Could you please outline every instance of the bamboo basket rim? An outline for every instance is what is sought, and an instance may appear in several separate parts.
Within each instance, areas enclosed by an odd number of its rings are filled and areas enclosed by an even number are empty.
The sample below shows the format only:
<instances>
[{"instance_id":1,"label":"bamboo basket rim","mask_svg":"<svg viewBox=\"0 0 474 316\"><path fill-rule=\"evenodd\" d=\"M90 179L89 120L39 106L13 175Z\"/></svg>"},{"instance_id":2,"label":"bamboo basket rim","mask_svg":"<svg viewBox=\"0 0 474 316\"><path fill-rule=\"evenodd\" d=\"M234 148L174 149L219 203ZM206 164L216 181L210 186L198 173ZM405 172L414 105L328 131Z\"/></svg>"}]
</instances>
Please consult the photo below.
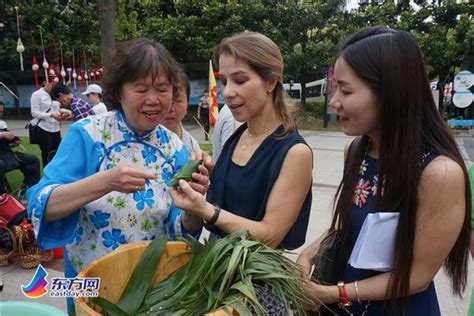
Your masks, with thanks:
<instances>
[{"instance_id":1,"label":"bamboo basket rim","mask_svg":"<svg viewBox=\"0 0 474 316\"><path fill-rule=\"evenodd\" d=\"M108 253L103 256L96 259L90 262L78 273L77 278L83 278L87 276L91 270L95 268L97 264L100 264L100 261L106 260L110 257L115 257L120 254L128 252L128 250L146 246L152 241L139 241L119 246L119 247L113 251ZM88 298L82 297L78 297L74 299L76 312L79 307L84 312L91 316L98 316L103 315L97 311L92 308L87 304ZM186 252L191 250L190 246L186 243L182 241L168 241L166 246L174 246L182 249L183 251L182 255L188 253ZM206 316L218 316L229 315L224 310L220 309L213 312L206 314ZM237 316L239 315L234 309L229 306L226 307L232 315ZM165 248L165 253L167 251Z\"/></svg>"}]
</instances>

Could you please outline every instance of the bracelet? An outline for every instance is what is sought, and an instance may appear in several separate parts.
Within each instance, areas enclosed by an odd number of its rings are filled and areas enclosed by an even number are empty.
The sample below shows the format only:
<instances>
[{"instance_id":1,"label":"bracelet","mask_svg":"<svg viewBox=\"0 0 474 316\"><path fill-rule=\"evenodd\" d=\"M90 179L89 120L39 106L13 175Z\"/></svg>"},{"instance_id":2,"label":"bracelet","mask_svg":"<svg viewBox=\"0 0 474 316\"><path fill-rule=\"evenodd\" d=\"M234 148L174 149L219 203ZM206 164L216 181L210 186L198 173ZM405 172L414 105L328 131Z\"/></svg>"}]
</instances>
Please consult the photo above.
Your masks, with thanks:
<instances>
[{"instance_id":1,"label":"bracelet","mask_svg":"<svg viewBox=\"0 0 474 316\"><path fill-rule=\"evenodd\" d=\"M361 301L359 295L358 281L356 280L354 283L355 290L356 294L356 299L359 304L361 304Z\"/></svg>"},{"instance_id":2,"label":"bracelet","mask_svg":"<svg viewBox=\"0 0 474 316\"><path fill-rule=\"evenodd\" d=\"M216 204L214 204L214 212L211 218L208 220L203 219L204 224L207 225L214 225L218 219L221 211L221 208Z\"/></svg>"},{"instance_id":3,"label":"bracelet","mask_svg":"<svg viewBox=\"0 0 474 316\"><path fill-rule=\"evenodd\" d=\"M345 289L345 285L344 281L339 281L337 284L338 289L339 293L340 305L344 307L346 307L351 306L351 302L350 302Z\"/></svg>"}]
</instances>

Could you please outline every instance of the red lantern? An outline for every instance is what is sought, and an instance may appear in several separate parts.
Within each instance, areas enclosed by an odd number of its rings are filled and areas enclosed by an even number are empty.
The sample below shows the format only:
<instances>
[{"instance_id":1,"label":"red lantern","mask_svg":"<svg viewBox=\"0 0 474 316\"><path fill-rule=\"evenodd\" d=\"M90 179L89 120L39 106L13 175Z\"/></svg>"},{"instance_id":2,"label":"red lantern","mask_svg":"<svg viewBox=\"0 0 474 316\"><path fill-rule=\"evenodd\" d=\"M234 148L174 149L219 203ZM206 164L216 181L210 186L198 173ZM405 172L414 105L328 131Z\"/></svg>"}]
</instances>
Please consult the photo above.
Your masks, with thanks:
<instances>
[{"instance_id":1,"label":"red lantern","mask_svg":"<svg viewBox=\"0 0 474 316\"><path fill-rule=\"evenodd\" d=\"M39 86L39 81L38 74L39 66L35 55L33 55L32 60L32 69L34 72L35 87L38 88Z\"/></svg>"}]
</instances>

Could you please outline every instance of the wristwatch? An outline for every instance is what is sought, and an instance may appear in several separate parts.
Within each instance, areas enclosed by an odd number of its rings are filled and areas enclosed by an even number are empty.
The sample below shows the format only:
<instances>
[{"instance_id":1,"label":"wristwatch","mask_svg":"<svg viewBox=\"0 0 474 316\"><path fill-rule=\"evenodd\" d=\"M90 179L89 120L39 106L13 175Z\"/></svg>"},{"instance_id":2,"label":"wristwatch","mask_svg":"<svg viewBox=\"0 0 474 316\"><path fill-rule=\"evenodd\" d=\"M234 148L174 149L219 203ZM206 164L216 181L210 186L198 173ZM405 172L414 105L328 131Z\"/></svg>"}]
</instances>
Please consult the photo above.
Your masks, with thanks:
<instances>
[{"instance_id":1,"label":"wristwatch","mask_svg":"<svg viewBox=\"0 0 474 316\"><path fill-rule=\"evenodd\" d=\"M221 208L216 204L213 205L214 212L211 218L208 220L206 221L204 218L203 220L205 227L211 226L215 224L219 217L221 210Z\"/></svg>"},{"instance_id":2,"label":"wristwatch","mask_svg":"<svg viewBox=\"0 0 474 316\"><path fill-rule=\"evenodd\" d=\"M341 306L346 307L351 306L352 304L349 299L347 295L347 293L345 289L345 285L344 281L339 281L337 284L338 289L339 293L339 297L340 303Z\"/></svg>"}]
</instances>

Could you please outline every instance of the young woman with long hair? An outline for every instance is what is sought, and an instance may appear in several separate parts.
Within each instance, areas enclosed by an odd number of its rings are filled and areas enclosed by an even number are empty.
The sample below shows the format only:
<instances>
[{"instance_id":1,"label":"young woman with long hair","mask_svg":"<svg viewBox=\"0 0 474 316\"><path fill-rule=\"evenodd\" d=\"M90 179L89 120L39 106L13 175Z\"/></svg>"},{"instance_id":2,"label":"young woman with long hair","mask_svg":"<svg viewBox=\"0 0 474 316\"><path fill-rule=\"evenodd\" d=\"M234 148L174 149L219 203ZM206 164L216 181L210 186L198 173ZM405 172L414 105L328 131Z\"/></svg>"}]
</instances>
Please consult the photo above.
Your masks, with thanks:
<instances>
[{"instance_id":1,"label":"young woman with long hair","mask_svg":"<svg viewBox=\"0 0 474 316\"><path fill-rule=\"evenodd\" d=\"M174 190L170 192L175 204L189 214L202 217L207 223L214 237L242 229L248 229L252 235L274 246L294 249L304 244L311 204L312 152L296 129L296 125L290 111L291 103L283 87L283 60L278 46L269 38L261 34L252 32L243 32L222 40L216 50L225 101L237 122L244 122L225 143L220 157L213 170L207 200L183 182L180 191Z\"/></svg>"},{"instance_id":2,"label":"young woman with long hair","mask_svg":"<svg viewBox=\"0 0 474 316\"><path fill-rule=\"evenodd\" d=\"M334 94L329 104L336 110L345 134L359 137L346 151L345 172L338 191L333 223L341 242L340 259L343 263L339 276L338 286L308 282L307 293L312 296L316 305L337 303L346 299L353 304L344 308L355 315L433 315L440 315L433 279L443 264L450 279L454 293L461 294L466 285L471 206L469 182L463 159L455 141L435 106L421 52L415 40L410 34L384 27L373 27L356 32L343 44L334 69ZM377 213L394 213L398 216L392 238L394 246L388 257L381 257L373 250L370 256L390 264L389 271L383 272L377 268L377 262L369 262L362 268L349 259L359 238L370 235L359 236L366 218ZM305 275L309 276L313 257L318 253L321 237L303 251L298 260ZM379 242L391 236L378 236L361 244L365 249L376 249Z\"/></svg>"}]
</instances>

